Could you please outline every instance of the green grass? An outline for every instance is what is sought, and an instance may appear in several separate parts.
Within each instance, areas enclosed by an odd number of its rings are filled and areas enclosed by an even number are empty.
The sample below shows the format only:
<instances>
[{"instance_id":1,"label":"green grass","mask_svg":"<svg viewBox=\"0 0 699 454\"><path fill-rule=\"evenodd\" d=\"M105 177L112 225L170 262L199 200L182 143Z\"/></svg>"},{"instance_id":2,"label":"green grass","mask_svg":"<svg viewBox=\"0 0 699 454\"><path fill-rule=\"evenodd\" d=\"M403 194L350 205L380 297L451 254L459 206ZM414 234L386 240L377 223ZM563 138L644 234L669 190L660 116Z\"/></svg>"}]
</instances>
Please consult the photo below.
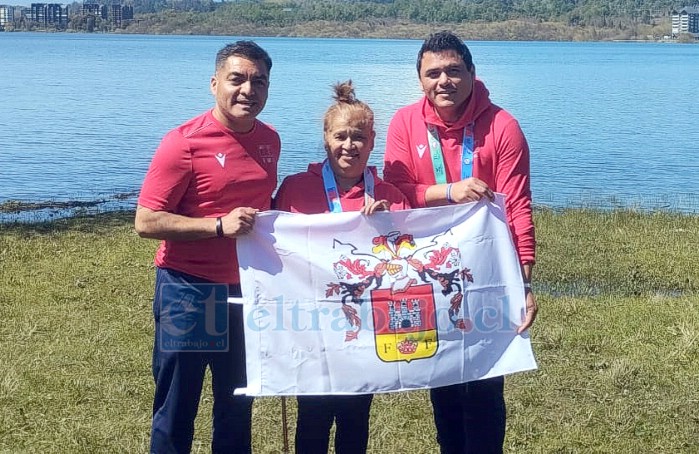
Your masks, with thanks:
<instances>
[{"instance_id":1,"label":"green grass","mask_svg":"<svg viewBox=\"0 0 699 454\"><path fill-rule=\"evenodd\" d=\"M539 370L510 376L505 383L508 408L507 452L517 453L699 453L699 217L657 213L540 210L535 214L539 246L535 278L541 312L531 334ZM151 261L157 242L139 239L132 230L132 214L117 213L30 225L0 225L0 452L82 453L147 451L153 386L149 367L153 333L151 306L154 271ZM378 395L372 408L370 451L374 453L431 453L437 450L427 392ZM257 399L254 411L254 447L258 453L282 452L280 400L275 398ZM209 452L211 413L210 385L206 385L198 418L193 452ZM295 401L289 400L290 437L293 442Z\"/></svg>"}]
</instances>

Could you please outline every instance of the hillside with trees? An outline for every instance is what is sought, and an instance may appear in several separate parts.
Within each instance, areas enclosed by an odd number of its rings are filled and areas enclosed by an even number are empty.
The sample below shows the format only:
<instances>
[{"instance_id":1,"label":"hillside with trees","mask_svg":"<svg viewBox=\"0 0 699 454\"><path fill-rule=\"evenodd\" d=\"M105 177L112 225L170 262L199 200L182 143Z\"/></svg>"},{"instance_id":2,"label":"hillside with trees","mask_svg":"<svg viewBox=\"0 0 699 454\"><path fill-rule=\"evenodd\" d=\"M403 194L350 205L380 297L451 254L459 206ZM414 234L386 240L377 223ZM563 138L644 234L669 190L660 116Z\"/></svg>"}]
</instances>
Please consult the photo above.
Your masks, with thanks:
<instances>
[{"instance_id":1,"label":"hillside with trees","mask_svg":"<svg viewBox=\"0 0 699 454\"><path fill-rule=\"evenodd\" d=\"M354 37L405 38L421 37L435 29L448 28L456 31L467 39L516 40L656 40L670 34L670 13L687 5L670 0L379 0L372 1L354 0L248 0L215 2L211 0L133 0L134 20L125 22L119 27L99 18L91 27L93 31L129 33L218 35ZM68 30L86 31L86 18L72 16ZM69 10L79 12L81 4L75 1Z\"/></svg>"}]
</instances>

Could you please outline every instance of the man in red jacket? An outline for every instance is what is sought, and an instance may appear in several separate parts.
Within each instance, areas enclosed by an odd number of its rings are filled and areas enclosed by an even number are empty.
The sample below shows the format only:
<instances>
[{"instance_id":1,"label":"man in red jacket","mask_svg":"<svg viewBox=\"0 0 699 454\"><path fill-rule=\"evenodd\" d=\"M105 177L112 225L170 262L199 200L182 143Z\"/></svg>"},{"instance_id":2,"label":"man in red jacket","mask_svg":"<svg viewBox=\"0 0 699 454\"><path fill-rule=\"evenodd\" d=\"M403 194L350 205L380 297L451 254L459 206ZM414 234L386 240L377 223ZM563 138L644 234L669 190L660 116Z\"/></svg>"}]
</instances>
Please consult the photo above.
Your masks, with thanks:
<instances>
[{"instance_id":1,"label":"man in red jacket","mask_svg":"<svg viewBox=\"0 0 699 454\"><path fill-rule=\"evenodd\" d=\"M507 112L491 102L487 88L475 75L475 69L469 49L456 35L446 31L431 35L423 44L418 54L417 69L424 96L420 101L398 110L389 125L385 156L384 179L396 186L407 196L412 207L435 206L476 201L484 197L492 199L494 192L505 193L508 222L521 264L526 294L526 315L517 332L522 333L532 325L537 313L537 305L531 289L531 274L535 259L535 239L532 219L528 145L517 121ZM432 389L431 394L438 440L442 453L500 453L504 442L506 413L503 393L504 383L503 376L478 381Z\"/></svg>"}]
</instances>

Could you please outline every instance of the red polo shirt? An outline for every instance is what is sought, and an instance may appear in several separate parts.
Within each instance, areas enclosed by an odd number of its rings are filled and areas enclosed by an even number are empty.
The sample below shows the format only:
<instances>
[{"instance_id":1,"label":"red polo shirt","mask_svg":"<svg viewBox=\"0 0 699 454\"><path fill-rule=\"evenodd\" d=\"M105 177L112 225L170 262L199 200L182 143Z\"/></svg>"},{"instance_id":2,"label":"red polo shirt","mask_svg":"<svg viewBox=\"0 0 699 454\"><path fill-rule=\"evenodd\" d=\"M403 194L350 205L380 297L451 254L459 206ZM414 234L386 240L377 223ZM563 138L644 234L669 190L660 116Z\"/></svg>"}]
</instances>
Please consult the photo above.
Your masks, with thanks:
<instances>
[{"instance_id":1,"label":"red polo shirt","mask_svg":"<svg viewBox=\"0 0 699 454\"><path fill-rule=\"evenodd\" d=\"M250 132L243 134L233 132L217 121L209 110L169 132L163 139L154 156L144 181L138 201L139 205L157 211L165 211L190 217L214 217L223 216L238 207L250 207L264 210L270 208L271 197L277 182L277 164L280 152L280 140L276 130L258 120ZM211 238L197 241L163 240L155 256L155 264L160 267L170 268L219 283L239 283L238 264L234 240L226 238Z\"/></svg>"}]
</instances>

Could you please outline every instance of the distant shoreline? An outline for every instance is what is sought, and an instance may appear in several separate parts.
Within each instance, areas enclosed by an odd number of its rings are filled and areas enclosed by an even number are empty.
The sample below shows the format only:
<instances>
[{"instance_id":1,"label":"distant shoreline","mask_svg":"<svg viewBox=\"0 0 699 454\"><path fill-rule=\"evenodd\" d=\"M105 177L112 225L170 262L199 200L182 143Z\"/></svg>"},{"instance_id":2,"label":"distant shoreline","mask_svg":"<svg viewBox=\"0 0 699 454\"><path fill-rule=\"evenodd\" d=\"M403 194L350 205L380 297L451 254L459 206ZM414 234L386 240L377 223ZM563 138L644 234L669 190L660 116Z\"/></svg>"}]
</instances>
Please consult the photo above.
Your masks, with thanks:
<instances>
[{"instance_id":1,"label":"distant shoreline","mask_svg":"<svg viewBox=\"0 0 699 454\"><path fill-rule=\"evenodd\" d=\"M161 26L146 25L144 21L134 21L125 28L107 32L95 32L99 34L120 34L214 36L282 37L293 38L341 38L376 39L422 39L430 33L439 30L448 29L453 31L466 41L531 41L554 42L645 42L682 43L678 40L666 39L670 32L670 22L657 25L639 25L636 35L629 35L629 31L608 27L574 26L559 22L544 22L523 19L497 22L440 23L422 24L392 20L370 19L370 20L349 22L331 21L312 21L284 26L267 26L250 23L241 23L226 25L216 28L201 28L187 24L159 24ZM91 34L78 31L34 30L30 32ZM22 30L16 30L9 33L26 33Z\"/></svg>"},{"instance_id":2,"label":"distant shoreline","mask_svg":"<svg viewBox=\"0 0 699 454\"><path fill-rule=\"evenodd\" d=\"M459 24L449 23L420 24L409 22L393 21L377 19L372 20L348 22L326 21L315 21L280 27L263 26L252 24L235 24L235 31L238 36L319 38L343 38L410 39L421 40L434 31L449 29L467 41L594 41L596 36L600 41L629 38L625 36L620 36L617 30L594 31L591 27L573 27L560 23L551 23L523 20L513 20L502 22L472 22ZM132 24L125 31L126 33L141 32L148 32L148 27L141 28L138 24ZM184 35L192 32L187 29L176 29L171 31ZM228 33L232 30L211 30L215 32Z\"/></svg>"}]
</instances>

